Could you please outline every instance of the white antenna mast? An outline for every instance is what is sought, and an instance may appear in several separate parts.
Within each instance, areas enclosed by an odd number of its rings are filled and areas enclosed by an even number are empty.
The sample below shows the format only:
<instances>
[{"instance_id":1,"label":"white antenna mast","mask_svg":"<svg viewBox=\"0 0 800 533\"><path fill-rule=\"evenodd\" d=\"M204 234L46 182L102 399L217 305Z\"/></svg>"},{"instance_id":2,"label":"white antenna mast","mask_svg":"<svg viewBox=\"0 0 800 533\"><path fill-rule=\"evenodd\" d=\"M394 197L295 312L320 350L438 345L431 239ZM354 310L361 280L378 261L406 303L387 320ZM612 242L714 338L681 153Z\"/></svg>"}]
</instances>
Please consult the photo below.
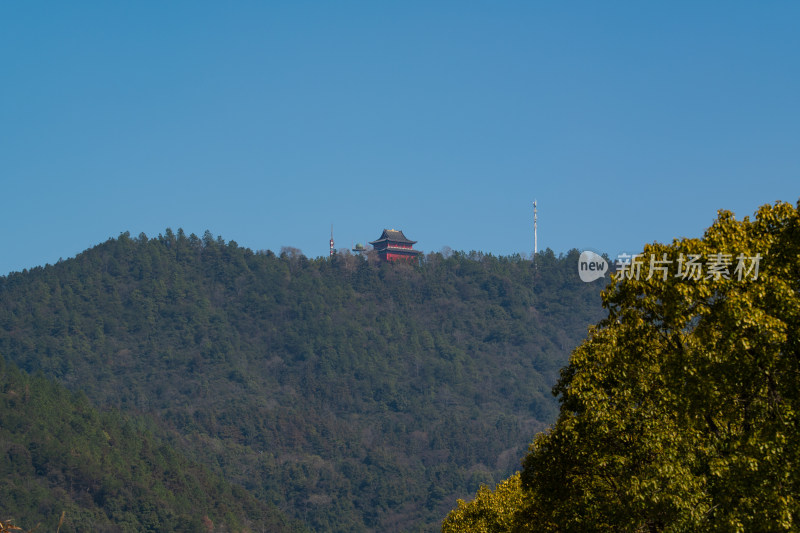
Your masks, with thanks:
<instances>
[{"instance_id":1,"label":"white antenna mast","mask_svg":"<svg viewBox=\"0 0 800 533\"><path fill-rule=\"evenodd\" d=\"M537 235L538 227L538 218L537 201L535 200L533 201L534 215L534 255L533 253L534 260L538 250L538 233Z\"/></svg>"}]
</instances>

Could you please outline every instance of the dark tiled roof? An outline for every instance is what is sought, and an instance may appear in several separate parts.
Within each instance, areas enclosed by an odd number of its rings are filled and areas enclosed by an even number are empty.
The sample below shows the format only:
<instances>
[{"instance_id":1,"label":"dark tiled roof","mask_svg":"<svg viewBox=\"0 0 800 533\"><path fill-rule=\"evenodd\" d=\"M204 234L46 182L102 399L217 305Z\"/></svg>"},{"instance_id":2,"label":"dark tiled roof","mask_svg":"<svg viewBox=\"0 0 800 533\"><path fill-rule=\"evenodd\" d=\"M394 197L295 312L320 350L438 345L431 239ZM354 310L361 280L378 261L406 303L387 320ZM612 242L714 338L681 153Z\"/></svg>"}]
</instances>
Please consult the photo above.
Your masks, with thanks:
<instances>
[{"instance_id":1,"label":"dark tiled roof","mask_svg":"<svg viewBox=\"0 0 800 533\"><path fill-rule=\"evenodd\" d=\"M386 241L408 244L414 245L417 241L412 241L406 238L402 231L394 230L384 229L379 239L378 239L369 243L373 245Z\"/></svg>"},{"instance_id":2,"label":"dark tiled roof","mask_svg":"<svg viewBox=\"0 0 800 533\"><path fill-rule=\"evenodd\" d=\"M419 255L423 253L423 252L416 250L404 248L387 247L376 251L380 254L389 254L412 255Z\"/></svg>"}]
</instances>

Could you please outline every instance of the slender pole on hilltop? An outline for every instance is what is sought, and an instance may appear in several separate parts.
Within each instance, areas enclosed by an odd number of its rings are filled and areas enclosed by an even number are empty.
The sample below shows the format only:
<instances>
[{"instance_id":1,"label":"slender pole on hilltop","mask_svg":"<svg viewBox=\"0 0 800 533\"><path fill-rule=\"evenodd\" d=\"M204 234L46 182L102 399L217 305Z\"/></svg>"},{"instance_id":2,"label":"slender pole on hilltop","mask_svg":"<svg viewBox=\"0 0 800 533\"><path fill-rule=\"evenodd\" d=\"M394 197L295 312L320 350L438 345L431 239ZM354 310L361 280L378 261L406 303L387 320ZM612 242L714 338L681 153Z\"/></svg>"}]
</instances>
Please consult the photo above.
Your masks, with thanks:
<instances>
[{"instance_id":1,"label":"slender pole on hilltop","mask_svg":"<svg viewBox=\"0 0 800 533\"><path fill-rule=\"evenodd\" d=\"M534 251L532 256L533 268L534 269L533 276L533 288L535 293L535 288L537 269L538 241L538 207L537 202L536 200L533 201L534 217Z\"/></svg>"},{"instance_id":2,"label":"slender pole on hilltop","mask_svg":"<svg viewBox=\"0 0 800 533\"><path fill-rule=\"evenodd\" d=\"M333 257L335 253L334 243L333 232L333 224L331 224L331 229L330 248L330 257Z\"/></svg>"},{"instance_id":3,"label":"slender pole on hilltop","mask_svg":"<svg viewBox=\"0 0 800 533\"><path fill-rule=\"evenodd\" d=\"M538 252L538 218L537 201L535 200L533 201L534 215L534 247L533 258L535 263L535 258Z\"/></svg>"}]
</instances>

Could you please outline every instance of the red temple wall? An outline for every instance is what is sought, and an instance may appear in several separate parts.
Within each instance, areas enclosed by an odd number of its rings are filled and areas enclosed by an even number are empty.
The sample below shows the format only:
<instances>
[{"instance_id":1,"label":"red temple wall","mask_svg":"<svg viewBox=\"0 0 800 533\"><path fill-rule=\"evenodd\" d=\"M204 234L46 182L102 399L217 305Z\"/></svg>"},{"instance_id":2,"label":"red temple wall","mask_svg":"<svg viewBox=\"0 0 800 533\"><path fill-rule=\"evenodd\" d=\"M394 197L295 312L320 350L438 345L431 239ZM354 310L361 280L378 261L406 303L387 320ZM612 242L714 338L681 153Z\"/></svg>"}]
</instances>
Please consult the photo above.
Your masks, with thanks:
<instances>
[{"instance_id":1,"label":"red temple wall","mask_svg":"<svg viewBox=\"0 0 800 533\"><path fill-rule=\"evenodd\" d=\"M415 255L399 254L389 253L384 254L384 259L387 261L413 261L418 257Z\"/></svg>"}]
</instances>

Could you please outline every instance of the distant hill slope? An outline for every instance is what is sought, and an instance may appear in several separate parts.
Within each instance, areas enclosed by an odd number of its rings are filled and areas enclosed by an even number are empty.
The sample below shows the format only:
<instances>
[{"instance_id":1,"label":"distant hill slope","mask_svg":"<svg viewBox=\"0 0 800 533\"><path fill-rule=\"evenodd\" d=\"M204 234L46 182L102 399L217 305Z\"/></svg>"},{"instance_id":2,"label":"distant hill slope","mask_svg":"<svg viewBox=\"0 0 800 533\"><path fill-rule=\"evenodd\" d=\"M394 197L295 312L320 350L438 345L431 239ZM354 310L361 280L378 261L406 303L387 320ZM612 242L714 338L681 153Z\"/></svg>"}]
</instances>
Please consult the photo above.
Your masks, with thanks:
<instances>
[{"instance_id":1,"label":"distant hill slope","mask_svg":"<svg viewBox=\"0 0 800 533\"><path fill-rule=\"evenodd\" d=\"M169 231L156 238L120 236L58 264L0 278L0 353L26 370L43 372L101 405L153 416L176 437L185 452L263 501L271 502L317 531L434 530L455 499L473 493L481 482L496 482L517 469L531 435L553 421L558 408L549 391L572 349L585 337L588 325L602 318L598 285L579 282L576 251L558 259L550 251L539 256L536 271L530 260L479 254L428 255L420 266L377 264L352 256L310 260L298 254L255 253L207 233L202 238Z\"/></svg>"},{"instance_id":2,"label":"distant hill slope","mask_svg":"<svg viewBox=\"0 0 800 533\"><path fill-rule=\"evenodd\" d=\"M227 483L201 466L188 460L170 444L156 435L161 432L142 418L131 418L116 411L98 412L83 394L73 394L42 376L30 377L0 357L0 511L2 519L14 518L16 524L31 528L40 523L43 531L55 531L63 511L65 519L61 527L62 532L83 531L165 531L206 532L210 527L235 531L263 528L273 531L296 531L298 527L273 506L258 501L240 487Z\"/></svg>"}]
</instances>

